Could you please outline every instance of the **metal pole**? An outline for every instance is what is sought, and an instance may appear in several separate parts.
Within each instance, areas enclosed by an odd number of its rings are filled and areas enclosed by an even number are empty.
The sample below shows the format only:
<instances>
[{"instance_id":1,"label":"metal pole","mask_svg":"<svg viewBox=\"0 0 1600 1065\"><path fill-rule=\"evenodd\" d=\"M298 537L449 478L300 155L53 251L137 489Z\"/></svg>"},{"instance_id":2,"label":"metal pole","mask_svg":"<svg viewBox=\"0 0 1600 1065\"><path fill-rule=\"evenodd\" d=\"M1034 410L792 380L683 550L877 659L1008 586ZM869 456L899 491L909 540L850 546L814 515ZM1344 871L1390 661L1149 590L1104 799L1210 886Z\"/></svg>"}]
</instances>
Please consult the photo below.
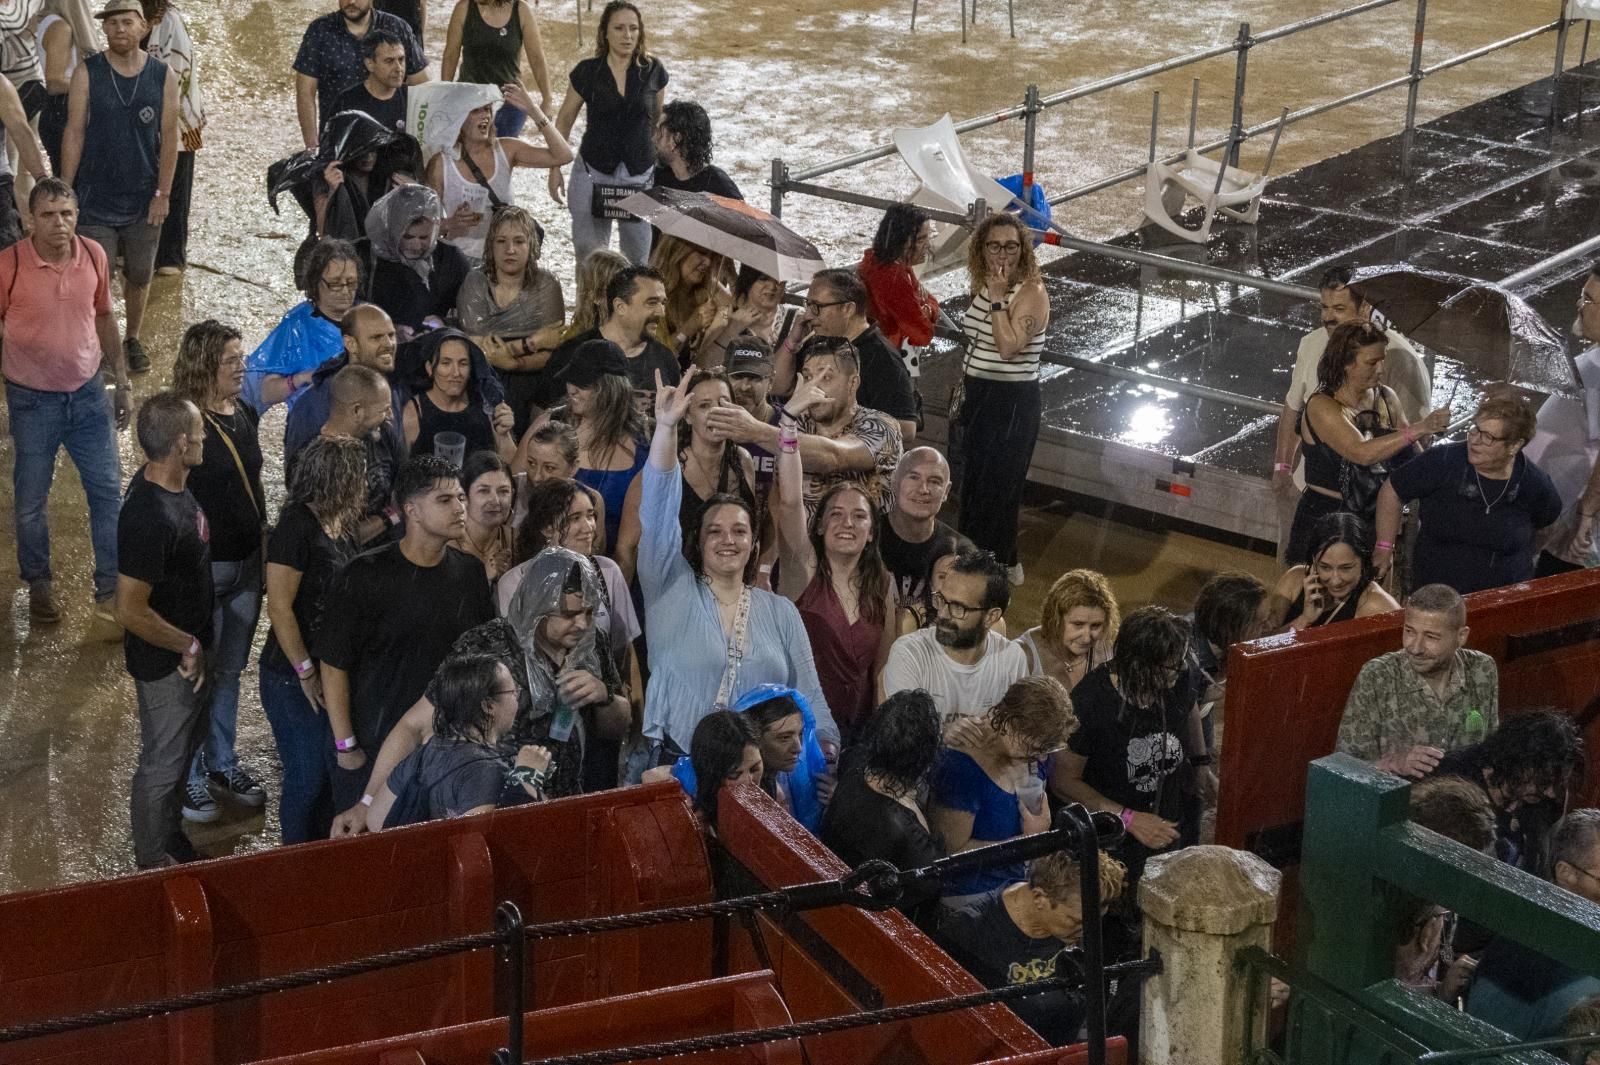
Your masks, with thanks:
<instances>
[{"instance_id":1,"label":"metal pole","mask_svg":"<svg viewBox=\"0 0 1600 1065\"><path fill-rule=\"evenodd\" d=\"M1060 817L1076 826L1080 888L1080 906L1083 917L1081 937L1084 951L1087 1054L1089 1065L1105 1065L1106 1013L1103 939L1100 918L1100 850L1097 834L1088 811L1081 805L1075 803L1063 808Z\"/></svg>"},{"instance_id":2,"label":"metal pole","mask_svg":"<svg viewBox=\"0 0 1600 1065\"><path fill-rule=\"evenodd\" d=\"M1031 193L1034 182L1035 149L1037 117L1040 110L1038 87L1030 82L1026 89L1024 101L1024 136L1021 191L1020 200L1024 206L1031 206Z\"/></svg>"},{"instance_id":3,"label":"metal pole","mask_svg":"<svg viewBox=\"0 0 1600 1065\"><path fill-rule=\"evenodd\" d=\"M960 0L960 13L962 40L963 45L967 43L967 0ZM975 17L976 0L973 0L974 16Z\"/></svg>"},{"instance_id":4,"label":"metal pole","mask_svg":"<svg viewBox=\"0 0 1600 1065\"><path fill-rule=\"evenodd\" d=\"M1558 25L1556 48L1555 67L1552 79L1550 120L1552 124L1559 123L1561 110L1560 98L1562 87L1562 76L1565 64L1565 52L1570 23L1566 16L1566 0L1560 0L1561 8L1557 21Z\"/></svg>"},{"instance_id":5,"label":"metal pole","mask_svg":"<svg viewBox=\"0 0 1600 1065\"><path fill-rule=\"evenodd\" d=\"M1425 35L1427 0L1417 0L1415 25L1412 49L1405 122L1401 145L1401 177L1408 181L1412 175L1412 153L1415 131L1415 123L1421 82L1423 78L1422 57Z\"/></svg>"},{"instance_id":6,"label":"metal pole","mask_svg":"<svg viewBox=\"0 0 1600 1065\"><path fill-rule=\"evenodd\" d=\"M525 1061L524 1016L526 1005L526 952L530 948L524 937L524 923L519 910L513 902L505 901L500 904L495 913L495 930L503 936L496 949L496 1005L507 1013L507 1045L495 1054L495 1065L520 1065Z\"/></svg>"},{"instance_id":7,"label":"metal pole","mask_svg":"<svg viewBox=\"0 0 1600 1065\"><path fill-rule=\"evenodd\" d=\"M584 42L582 22L582 4L583 0L575 0L575 25L577 41L580 50Z\"/></svg>"},{"instance_id":8,"label":"metal pole","mask_svg":"<svg viewBox=\"0 0 1600 1065\"><path fill-rule=\"evenodd\" d=\"M1236 43L1237 53L1234 98L1233 102L1231 148L1224 163L1238 167L1244 120L1244 99L1246 87L1248 56L1252 43L1249 22L1241 22Z\"/></svg>"},{"instance_id":9,"label":"metal pole","mask_svg":"<svg viewBox=\"0 0 1600 1065\"><path fill-rule=\"evenodd\" d=\"M1007 0L1008 8L1008 13L1009 35L1012 39L1016 38L1014 20L1014 13L1013 0Z\"/></svg>"},{"instance_id":10,"label":"metal pole","mask_svg":"<svg viewBox=\"0 0 1600 1065\"><path fill-rule=\"evenodd\" d=\"M1549 272L1557 267L1588 256L1600 249L1600 236L1587 239L1498 281L1499 286L1509 289L1515 289Z\"/></svg>"},{"instance_id":11,"label":"metal pole","mask_svg":"<svg viewBox=\"0 0 1600 1065\"><path fill-rule=\"evenodd\" d=\"M1201 80L1197 77L1192 79L1191 92L1191 104L1187 147L1193 149L1196 141L1198 110L1198 98Z\"/></svg>"},{"instance_id":12,"label":"metal pole","mask_svg":"<svg viewBox=\"0 0 1600 1065\"><path fill-rule=\"evenodd\" d=\"M918 0L913 0L913 5L911 15L910 30L913 34L915 31L915 26L918 8Z\"/></svg>"},{"instance_id":13,"label":"metal pole","mask_svg":"<svg viewBox=\"0 0 1600 1065\"><path fill-rule=\"evenodd\" d=\"M781 218L781 214L784 195L788 181L788 170L782 159L774 158L771 163L771 193L770 212L774 218Z\"/></svg>"},{"instance_id":14,"label":"metal pole","mask_svg":"<svg viewBox=\"0 0 1600 1065\"><path fill-rule=\"evenodd\" d=\"M1587 64L1587 53L1592 25L1592 20L1584 20L1584 29L1580 51L1580 59L1578 64L1579 70Z\"/></svg>"},{"instance_id":15,"label":"metal pole","mask_svg":"<svg viewBox=\"0 0 1600 1065\"><path fill-rule=\"evenodd\" d=\"M1151 130L1149 144L1149 161L1152 165L1156 159L1159 120L1160 116L1161 93L1158 89L1153 95Z\"/></svg>"}]
</instances>

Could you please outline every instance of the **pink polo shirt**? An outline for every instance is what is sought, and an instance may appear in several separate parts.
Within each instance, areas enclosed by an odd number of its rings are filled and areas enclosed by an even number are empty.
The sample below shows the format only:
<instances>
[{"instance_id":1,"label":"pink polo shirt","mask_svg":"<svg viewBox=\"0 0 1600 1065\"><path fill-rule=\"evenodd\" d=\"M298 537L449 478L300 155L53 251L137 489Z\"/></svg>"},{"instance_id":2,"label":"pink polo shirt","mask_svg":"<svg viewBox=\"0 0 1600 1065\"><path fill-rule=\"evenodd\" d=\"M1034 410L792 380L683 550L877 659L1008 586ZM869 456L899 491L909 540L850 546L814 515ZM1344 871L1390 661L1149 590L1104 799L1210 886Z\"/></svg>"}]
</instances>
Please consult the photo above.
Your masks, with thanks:
<instances>
[{"instance_id":1,"label":"pink polo shirt","mask_svg":"<svg viewBox=\"0 0 1600 1065\"><path fill-rule=\"evenodd\" d=\"M95 325L96 316L113 310L105 251L95 241L76 236L72 255L59 265L41 260L31 238L25 238L0 253L0 320L4 326L3 376L15 384L41 391L74 392L98 373L102 352Z\"/></svg>"}]
</instances>

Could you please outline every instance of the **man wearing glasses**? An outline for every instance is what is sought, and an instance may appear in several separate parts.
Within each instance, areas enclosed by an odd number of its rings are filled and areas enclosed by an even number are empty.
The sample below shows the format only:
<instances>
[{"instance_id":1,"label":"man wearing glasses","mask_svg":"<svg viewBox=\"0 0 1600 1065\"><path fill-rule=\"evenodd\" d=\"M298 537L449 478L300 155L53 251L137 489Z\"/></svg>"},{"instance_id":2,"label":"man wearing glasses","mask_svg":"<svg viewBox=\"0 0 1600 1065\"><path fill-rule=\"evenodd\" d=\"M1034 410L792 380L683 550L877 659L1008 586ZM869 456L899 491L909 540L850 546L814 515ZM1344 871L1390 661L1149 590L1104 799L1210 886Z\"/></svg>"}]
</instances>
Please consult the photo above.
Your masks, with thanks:
<instances>
[{"instance_id":1,"label":"man wearing glasses","mask_svg":"<svg viewBox=\"0 0 1600 1065\"><path fill-rule=\"evenodd\" d=\"M1006 570L989 552L970 548L960 552L933 596L935 624L898 638L892 646L882 674L883 695L922 688L931 695L943 721L948 724L963 717L982 715L1000 700L1012 683L1028 674L1022 649L992 629L1000 622L1009 603L1010 587Z\"/></svg>"}]
</instances>

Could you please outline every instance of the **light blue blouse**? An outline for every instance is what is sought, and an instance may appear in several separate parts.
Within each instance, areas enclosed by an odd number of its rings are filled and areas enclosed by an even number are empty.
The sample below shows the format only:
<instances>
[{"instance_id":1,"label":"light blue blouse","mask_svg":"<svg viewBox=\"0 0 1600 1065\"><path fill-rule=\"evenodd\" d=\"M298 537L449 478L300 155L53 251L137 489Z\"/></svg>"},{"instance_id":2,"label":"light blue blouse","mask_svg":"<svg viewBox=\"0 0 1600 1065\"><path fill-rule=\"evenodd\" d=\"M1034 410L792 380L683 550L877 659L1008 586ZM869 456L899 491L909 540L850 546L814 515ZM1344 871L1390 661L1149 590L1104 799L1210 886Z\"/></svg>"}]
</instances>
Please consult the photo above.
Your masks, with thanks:
<instances>
[{"instance_id":1,"label":"light blue blouse","mask_svg":"<svg viewBox=\"0 0 1600 1065\"><path fill-rule=\"evenodd\" d=\"M676 467L664 472L648 462L642 471L641 526L638 573L644 596L651 673L646 698L643 735L653 739L669 738L687 753L696 724L713 709L726 665L728 640L711 589L696 577L682 551L682 534L679 517L683 481ZM839 743L839 733L821 689L806 631L794 603L773 593L753 588L746 645L730 702L759 683L787 684L807 696L816 718L818 736Z\"/></svg>"}]
</instances>

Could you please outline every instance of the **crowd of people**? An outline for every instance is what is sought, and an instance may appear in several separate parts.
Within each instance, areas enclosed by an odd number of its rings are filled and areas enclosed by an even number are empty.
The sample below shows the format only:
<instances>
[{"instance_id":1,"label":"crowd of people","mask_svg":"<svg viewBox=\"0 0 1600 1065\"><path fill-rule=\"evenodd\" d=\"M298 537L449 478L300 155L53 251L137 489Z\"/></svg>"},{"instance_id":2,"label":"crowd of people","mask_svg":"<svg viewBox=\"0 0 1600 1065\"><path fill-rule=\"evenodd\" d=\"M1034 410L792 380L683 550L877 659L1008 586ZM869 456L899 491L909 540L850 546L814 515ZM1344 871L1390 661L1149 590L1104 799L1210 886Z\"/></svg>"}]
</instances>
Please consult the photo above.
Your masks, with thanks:
<instances>
[{"instance_id":1,"label":"crowd of people","mask_svg":"<svg viewBox=\"0 0 1600 1065\"><path fill-rule=\"evenodd\" d=\"M921 282L932 223L913 205L889 208L859 263L819 271L791 307L781 281L615 211L616 191L656 185L737 198L737 184L712 163L711 119L697 103L666 99L668 68L647 46L644 12L627 0L605 4L592 55L574 66L558 109L533 7L524 0L457 0L444 47L443 76L492 88L450 146L427 159L407 131L406 90L428 77L424 5L346 0L307 28L295 65L308 235L294 278L305 297L251 350L236 327L206 319L185 331L166 387L144 400L133 427L145 460L123 492L114 433L131 418L129 375L150 369L139 328L152 271L182 262L189 185L205 114L180 14L162 0L111 0L96 14L105 43L85 39L90 19L50 0L37 30L46 97L62 97L60 146L43 155L0 80L0 116L30 175L25 236L0 253L0 318L15 461L18 558L35 623L61 620L44 512L56 453L65 445L89 499L97 622L122 634L142 739L131 799L135 861L150 868L196 857L181 827L269 797L234 749L239 703L263 606L269 625L254 676L283 768L278 813L286 845L670 778L680 781L712 834L725 787L759 787L850 863L884 857L904 867L1046 829L1064 802L1115 815L1127 831L1099 871L1113 948L1136 951L1134 887L1150 855L1209 839L1229 648L1245 640L1404 609L1402 649L1368 662L1350 692L1337 747L1405 778L1457 781L1492 823L1477 846L1567 887L1600 870L1594 812L1565 809L1584 763L1581 737L1560 710L1500 716L1495 661L1468 648L1464 594L1591 563L1600 471L1569 505L1523 449L1536 436L1536 414L1513 389L1490 390L1461 445L1433 439L1448 425L1412 346L1377 323L1342 269L1322 279L1322 325L1300 346L1272 474L1286 498L1303 478L1279 581L1226 572L1208 579L1186 616L1152 604L1124 610L1108 578L1087 568L1048 576L1039 625L1012 636L1005 616L1022 573L1017 521L1041 414L1040 366L1051 311L1029 229L1012 213L988 215L970 236L950 455L917 442L924 415L906 359L933 338L941 308ZM1058 856L970 873L903 908L988 983L1045 979L1083 926L1075 864ZM1523 989L1516 951L1487 949L1479 975L1486 1017ZM285 406L283 505L269 513L260 419ZM1462 991L1448 943L1406 953L1405 969L1447 997ZM539 260L547 227L565 224L579 253L574 302ZM513 168L546 168L562 222L512 202ZM1059 1042L1079 1031L1071 996L1027 1013ZM1585 288L1581 326L1600 343L1599 270ZM111 269L122 270L122 324L112 303Z\"/></svg>"}]
</instances>

